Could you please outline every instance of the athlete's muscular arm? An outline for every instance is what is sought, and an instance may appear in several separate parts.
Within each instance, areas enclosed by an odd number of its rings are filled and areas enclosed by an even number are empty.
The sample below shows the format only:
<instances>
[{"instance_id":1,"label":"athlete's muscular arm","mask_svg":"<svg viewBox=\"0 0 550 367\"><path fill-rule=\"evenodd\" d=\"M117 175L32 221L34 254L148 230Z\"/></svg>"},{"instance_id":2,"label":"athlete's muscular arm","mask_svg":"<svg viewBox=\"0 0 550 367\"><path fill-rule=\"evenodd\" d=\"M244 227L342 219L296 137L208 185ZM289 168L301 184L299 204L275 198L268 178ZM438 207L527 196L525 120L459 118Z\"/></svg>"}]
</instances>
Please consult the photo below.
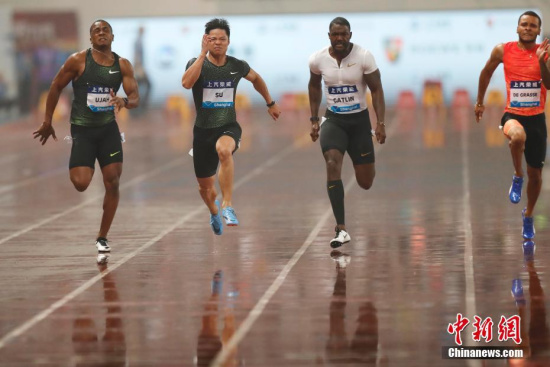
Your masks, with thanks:
<instances>
[{"instance_id":1,"label":"athlete's muscular arm","mask_svg":"<svg viewBox=\"0 0 550 367\"><path fill-rule=\"evenodd\" d=\"M210 41L208 34L204 34L202 40L201 48L201 52L195 61L184 73L182 79L182 86L186 89L191 89L198 79L199 79L201 72L208 50L208 45Z\"/></svg>"},{"instance_id":2,"label":"athlete's muscular arm","mask_svg":"<svg viewBox=\"0 0 550 367\"><path fill-rule=\"evenodd\" d=\"M541 78L544 85L546 89L550 89L550 58L548 58L548 53L550 46L549 40L545 39L536 52L539 61L541 73Z\"/></svg>"},{"instance_id":3,"label":"athlete's muscular arm","mask_svg":"<svg viewBox=\"0 0 550 367\"><path fill-rule=\"evenodd\" d=\"M384 122L385 116L385 101L383 89L381 81L380 71L378 69L373 72L369 74L364 74L364 79L368 87L372 93L372 101L373 105L377 118L378 122L375 129L375 135L377 140L380 144L384 144L386 139L386 135Z\"/></svg>"},{"instance_id":4,"label":"athlete's muscular arm","mask_svg":"<svg viewBox=\"0 0 550 367\"><path fill-rule=\"evenodd\" d=\"M111 91L111 95L110 104L115 106L116 110L119 111L123 107L129 109L136 108L139 104L139 91L133 68L130 62L126 59L120 57L119 61L122 77L122 86L127 97L128 103L122 98L114 95L114 91Z\"/></svg>"},{"instance_id":5,"label":"athlete's muscular arm","mask_svg":"<svg viewBox=\"0 0 550 367\"><path fill-rule=\"evenodd\" d=\"M56 141L55 129L52 126L52 117L60 97L62 90L68 85L70 81L81 75L85 66L85 59L86 51L82 51L71 55L67 60L66 60L53 80L48 93L44 120L39 129L33 132L34 138L40 137L40 142L43 146L47 141L51 134Z\"/></svg>"},{"instance_id":6,"label":"athlete's muscular arm","mask_svg":"<svg viewBox=\"0 0 550 367\"><path fill-rule=\"evenodd\" d=\"M322 96L322 76L314 73L310 71L310 79L308 85L308 89L310 108L311 117L318 117L319 110ZM313 142L315 142L319 138L319 134L320 126L319 121L312 121L312 123L310 135Z\"/></svg>"},{"instance_id":7,"label":"athlete's muscular arm","mask_svg":"<svg viewBox=\"0 0 550 367\"><path fill-rule=\"evenodd\" d=\"M246 80L250 81L253 85L256 91L260 93L266 102L266 104L270 104L273 101L271 97L266 84L262 77L251 68L249 72L245 77ZM268 108L268 112L273 119L273 120L277 120L280 114L281 113L277 104L275 104Z\"/></svg>"},{"instance_id":8,"label":"athlete's muscular arm","mask_svg":"<svg viewBox=\"0 0 550 367\"><path fill-rule=\"evenodd\" d=\"M479 122L481 119L485 108L483 104L485 94L489 84L492 76L499 64L503 62L504 48L504 44L500 44L495 46L491 53L490 57L485 66L482 70L480 74L478 87L478 91L475 108L474 110L476 118L476 122Z\"/></svg>"}]
</instances>

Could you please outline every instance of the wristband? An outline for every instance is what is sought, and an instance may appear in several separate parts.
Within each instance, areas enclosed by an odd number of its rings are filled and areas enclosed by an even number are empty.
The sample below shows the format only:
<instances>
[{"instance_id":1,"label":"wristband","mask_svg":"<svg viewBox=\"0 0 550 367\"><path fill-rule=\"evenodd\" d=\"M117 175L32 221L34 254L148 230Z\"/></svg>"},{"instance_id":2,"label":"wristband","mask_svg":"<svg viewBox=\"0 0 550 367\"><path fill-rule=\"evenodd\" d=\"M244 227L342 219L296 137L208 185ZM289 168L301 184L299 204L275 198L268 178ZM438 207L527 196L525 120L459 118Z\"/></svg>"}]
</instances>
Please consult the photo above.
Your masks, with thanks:
<instances>
[{"instance_id":1,"label":"wristband","mask_svg":"<svg viewBox=\"0 0 550 367\"><path fill-rule=\"evenodd\" d=\"M268 107L271 107L275 105L275 103L277 102L273 101L265 105Z\"/></svg>"},{"instance_id":2,"label":"wristband","mask_svg":"<svg viewBox=\"0 0 550 367\"><path fill-rule=\"evenodd\" d=\"M310 117L310 122L319 122L319 117L317 116L313 117Z\"/></svg>"}]
</instances>

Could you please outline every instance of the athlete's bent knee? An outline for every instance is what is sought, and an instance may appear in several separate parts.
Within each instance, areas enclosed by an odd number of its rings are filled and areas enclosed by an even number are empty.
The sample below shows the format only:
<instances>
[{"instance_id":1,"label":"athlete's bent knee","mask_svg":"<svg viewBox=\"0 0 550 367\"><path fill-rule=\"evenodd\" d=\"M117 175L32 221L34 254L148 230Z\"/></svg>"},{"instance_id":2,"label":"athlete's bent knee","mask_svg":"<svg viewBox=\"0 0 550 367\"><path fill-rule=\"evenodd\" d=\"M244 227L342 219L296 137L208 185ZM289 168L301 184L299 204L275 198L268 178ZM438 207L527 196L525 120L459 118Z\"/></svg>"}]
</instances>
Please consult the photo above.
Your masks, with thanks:
<instances>
[{"instance_id":1,"label":"athlete's bent knee","mask_svg":"<svg viewBox=\"0 0 550 367\"><path fill-rule=\"evenodd\" d=\"M515 137L511 137L510 141L510 145L513 146L522 146L524 145L526 140L525 137L517 136Z\"/></svg>"},{"instance_id":2,"label":"athlete's bent knee","mask_svg":"<svg viewBox=\"0 0 550 367\"><path fill-rule=\"evenodd\" d=\"M365 190L369 190L372 186L374 179L375 178L373 178L369 179L357 180L357 182L360 187Z\"/></svg>"},{"instance_id":3,"label":"athlete's bent knee","mask_svg":"<svg viewBox=\"0 0 550 367\"><path fill-rule=\"evenodd\" d=\"M510 144L514 145L523 144L525 143L526 139L526 134L524 130L519 128L515 128L517 129L511 129L508 133L509 138L510 136Z\"/></svg>"},{"instance_id":4,"label":"athlete's bent knee","mask_svg":"<svg viewBox=\"0 0 550 367\"><path fill-rule=\"evenodd\" d=\"M226 148L219 148L217 151L219 159L222 162L226 161L232 157L232 151Z\"/></svg>"},{"instance_id":5,"label":"athlete's bent knee","mask_svg":"<svg viewBox=\"0 0 550 367\"><path fill-rule=\"evenodd\" d=\"M71 181L73 184L76 190L80 192L84 192L88 187L90 183L90 181L88 180L72 177L71 176Z\"/></svg>"},{"instance_id":6,"label":"athlete's bent knee","mask_svg":"<svg viewBox=\"0 0 550 367\"><path fill-rule=\"evenodd\" d=\"M71 181L73 185L77 191L82 192L86 190L91 182L93 175L94 171L86 168L80 167L70 168L69 176Z\"/></svg>"}]
</instances>

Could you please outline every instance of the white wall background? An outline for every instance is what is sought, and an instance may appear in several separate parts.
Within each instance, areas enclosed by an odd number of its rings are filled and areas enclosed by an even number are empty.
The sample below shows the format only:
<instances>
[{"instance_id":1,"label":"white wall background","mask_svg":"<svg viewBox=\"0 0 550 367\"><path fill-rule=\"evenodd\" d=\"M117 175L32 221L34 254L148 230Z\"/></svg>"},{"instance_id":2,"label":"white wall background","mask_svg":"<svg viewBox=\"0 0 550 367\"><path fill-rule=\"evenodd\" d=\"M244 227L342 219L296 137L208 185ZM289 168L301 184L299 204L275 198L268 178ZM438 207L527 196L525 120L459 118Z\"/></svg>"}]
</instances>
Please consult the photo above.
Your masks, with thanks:
<instances>
[{"instance_id":1,"label":"white wall background","mask_svg":"<svg viewBox=\"0 0 550 367\"><path fill-rule=\"evenodd\" d=\"M391 104L395 102L400 91L407 89L420 96L425 80L437 80L442 82L445 99L450 102L455 89L467 89L472 99L476 96L479 73L495 45L503 41L516 39L515 26L519 11L515 9L490 10L399 12L367 12L339 13L350 21L353 34L352 41L371 51L381 72L386 100ZM223 16L231 23L231 39L229 54L239 59L243 59L266 80L272 96L277 100L285 93L306 93L309 76L308 60L311 54L329 45L327 34L328 25L335 15L329 13L318 14L236 15ZM115 30L114 51L134 62L134 46L140 27L145 29L143 41L145 66L153 86L152 103L162 104L170 94L187 94L190 99L192 94L181 87L180 81L188 60L198 55L205 23L211 16L202 16L127 18L107 18ZM261 103L262 99L249 82L241 82L238 91L249 95L254 102ZM492 80L491 87L505 91L504 81L499 70ZM465 28L466 22L478 26Z\"/></svg>"},{"instance_id":2,"label":"white wall background","mask_svg":"<svg viewBox=\"0 0 550 367\"><path fill-rule=\"evenodd\" d=\"M111 1L47 0L39 4L36 0L0 0L0 9L12 9L16 11L35 11L39 12L58 11L74 11L78 16L80 48L89 47L89 26L96 19L169 17L194 16L203 16L207 19L213 16L224 16L229 18L233 15L259 14L263 15L276 14L285 14L326 13L328 19L341 14L362 12L377 13L397 12L408 12L438 10L444 10L446 15L451 10L516 9L518 15L525 10L538 9L543 17L543 26L550 21L550 0L385 0L341 0L180 0L123 0ZM494 34L489 37L482 25L465 19L463 26L466 33L478 33L479 40L490 40L490 44L496 44ZM398 27L390 22L382 22L380 32L371 28L369 32L384 33L391 33L392 28ZM505 33L498 42L510 41L515 34ZM120 49L120 44L114 46L117 52L131 59L131 54ZM367 48L373 47L367 42L354 37L354 41ZM392 75L383 72L384 83L392 81L386 79ZM476 68L474 79L476 79L481 65ZM510 31L515 31L515 24L510 24ZM352 30L357 29L358 25L352 22ZM319 39L328 40L319 33ZM493 82L499 80L496 73ZM374 51L377 58L383 57ZM115 26L115 36L119 30ZM253 65L258 72L260 67ZM475 83L470 83L472 89ZM232 24L233 30L236 24ZM550 32L542 32L548 35Z\"/></svg>"},{"instance_id":3,"label":"white wall background","mask_svg":"<svg viewBox=\"0 0 550 367\"><path fill-rule=\"evenodd\" d=\"M118 0L114 1L48 0L41 2L34 0L0 0L0 5L4 4L13 6L14 10L38 11L59 10L67 11L74 10L77 14L80 24L79 34L81 39L81 46L85 47L89 44L88 37L89 25L98 18L166 16L205 15L258 14L299 13L317 13L321 12L334 13L335 17L340 13L363 12L438 10L465 10L517 8L524 10L537 8L541 10L543 19L550 21L550 0L223 0ZM464 24L465 27L475 27L475 24Z\"/></svg>"}]
</instances>

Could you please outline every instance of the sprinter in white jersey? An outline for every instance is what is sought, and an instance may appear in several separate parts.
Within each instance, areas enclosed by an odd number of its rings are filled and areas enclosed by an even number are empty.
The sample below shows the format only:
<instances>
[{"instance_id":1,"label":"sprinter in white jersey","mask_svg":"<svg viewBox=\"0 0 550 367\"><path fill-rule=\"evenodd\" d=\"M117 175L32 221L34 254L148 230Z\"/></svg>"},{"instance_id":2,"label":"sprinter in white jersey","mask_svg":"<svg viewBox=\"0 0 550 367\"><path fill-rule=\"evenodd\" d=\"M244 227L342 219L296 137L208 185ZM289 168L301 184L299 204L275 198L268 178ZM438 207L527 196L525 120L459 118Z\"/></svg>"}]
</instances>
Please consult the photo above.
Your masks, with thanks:
<instances>
[{"instance_id":1,"label":"sprinter in white jersey","mask_svg":"<svg viewBox=\"0 0 550 367\"><path fill-rule=\"evenodd\" d=\"M366 93L367 87L371 90L373 106L378 120L375 129L375 135L378 142L384 144L386 137L384 120L385 114L385 103L380 74L372 54L359 46L350 42L352 34L350 24L345 18L337 17L329 25L329 37L331 45L311 55L309 62L310 71L309 94L312 127L310 136L314 142L319 138L327 169L327 189L336 222L336 236L330 242L331 248L336 248L352 240L345 227L344 189L341 177L342 164L344 155L347 150L353 162L357 182L361 188L368 190L372 185L375 175L373 139L371 133L372 129L366 102ZM324 87L327 100L327 110L321 124L318 114L322 96L321 83L324 79Z\"/></svg>"}]
</instances>

